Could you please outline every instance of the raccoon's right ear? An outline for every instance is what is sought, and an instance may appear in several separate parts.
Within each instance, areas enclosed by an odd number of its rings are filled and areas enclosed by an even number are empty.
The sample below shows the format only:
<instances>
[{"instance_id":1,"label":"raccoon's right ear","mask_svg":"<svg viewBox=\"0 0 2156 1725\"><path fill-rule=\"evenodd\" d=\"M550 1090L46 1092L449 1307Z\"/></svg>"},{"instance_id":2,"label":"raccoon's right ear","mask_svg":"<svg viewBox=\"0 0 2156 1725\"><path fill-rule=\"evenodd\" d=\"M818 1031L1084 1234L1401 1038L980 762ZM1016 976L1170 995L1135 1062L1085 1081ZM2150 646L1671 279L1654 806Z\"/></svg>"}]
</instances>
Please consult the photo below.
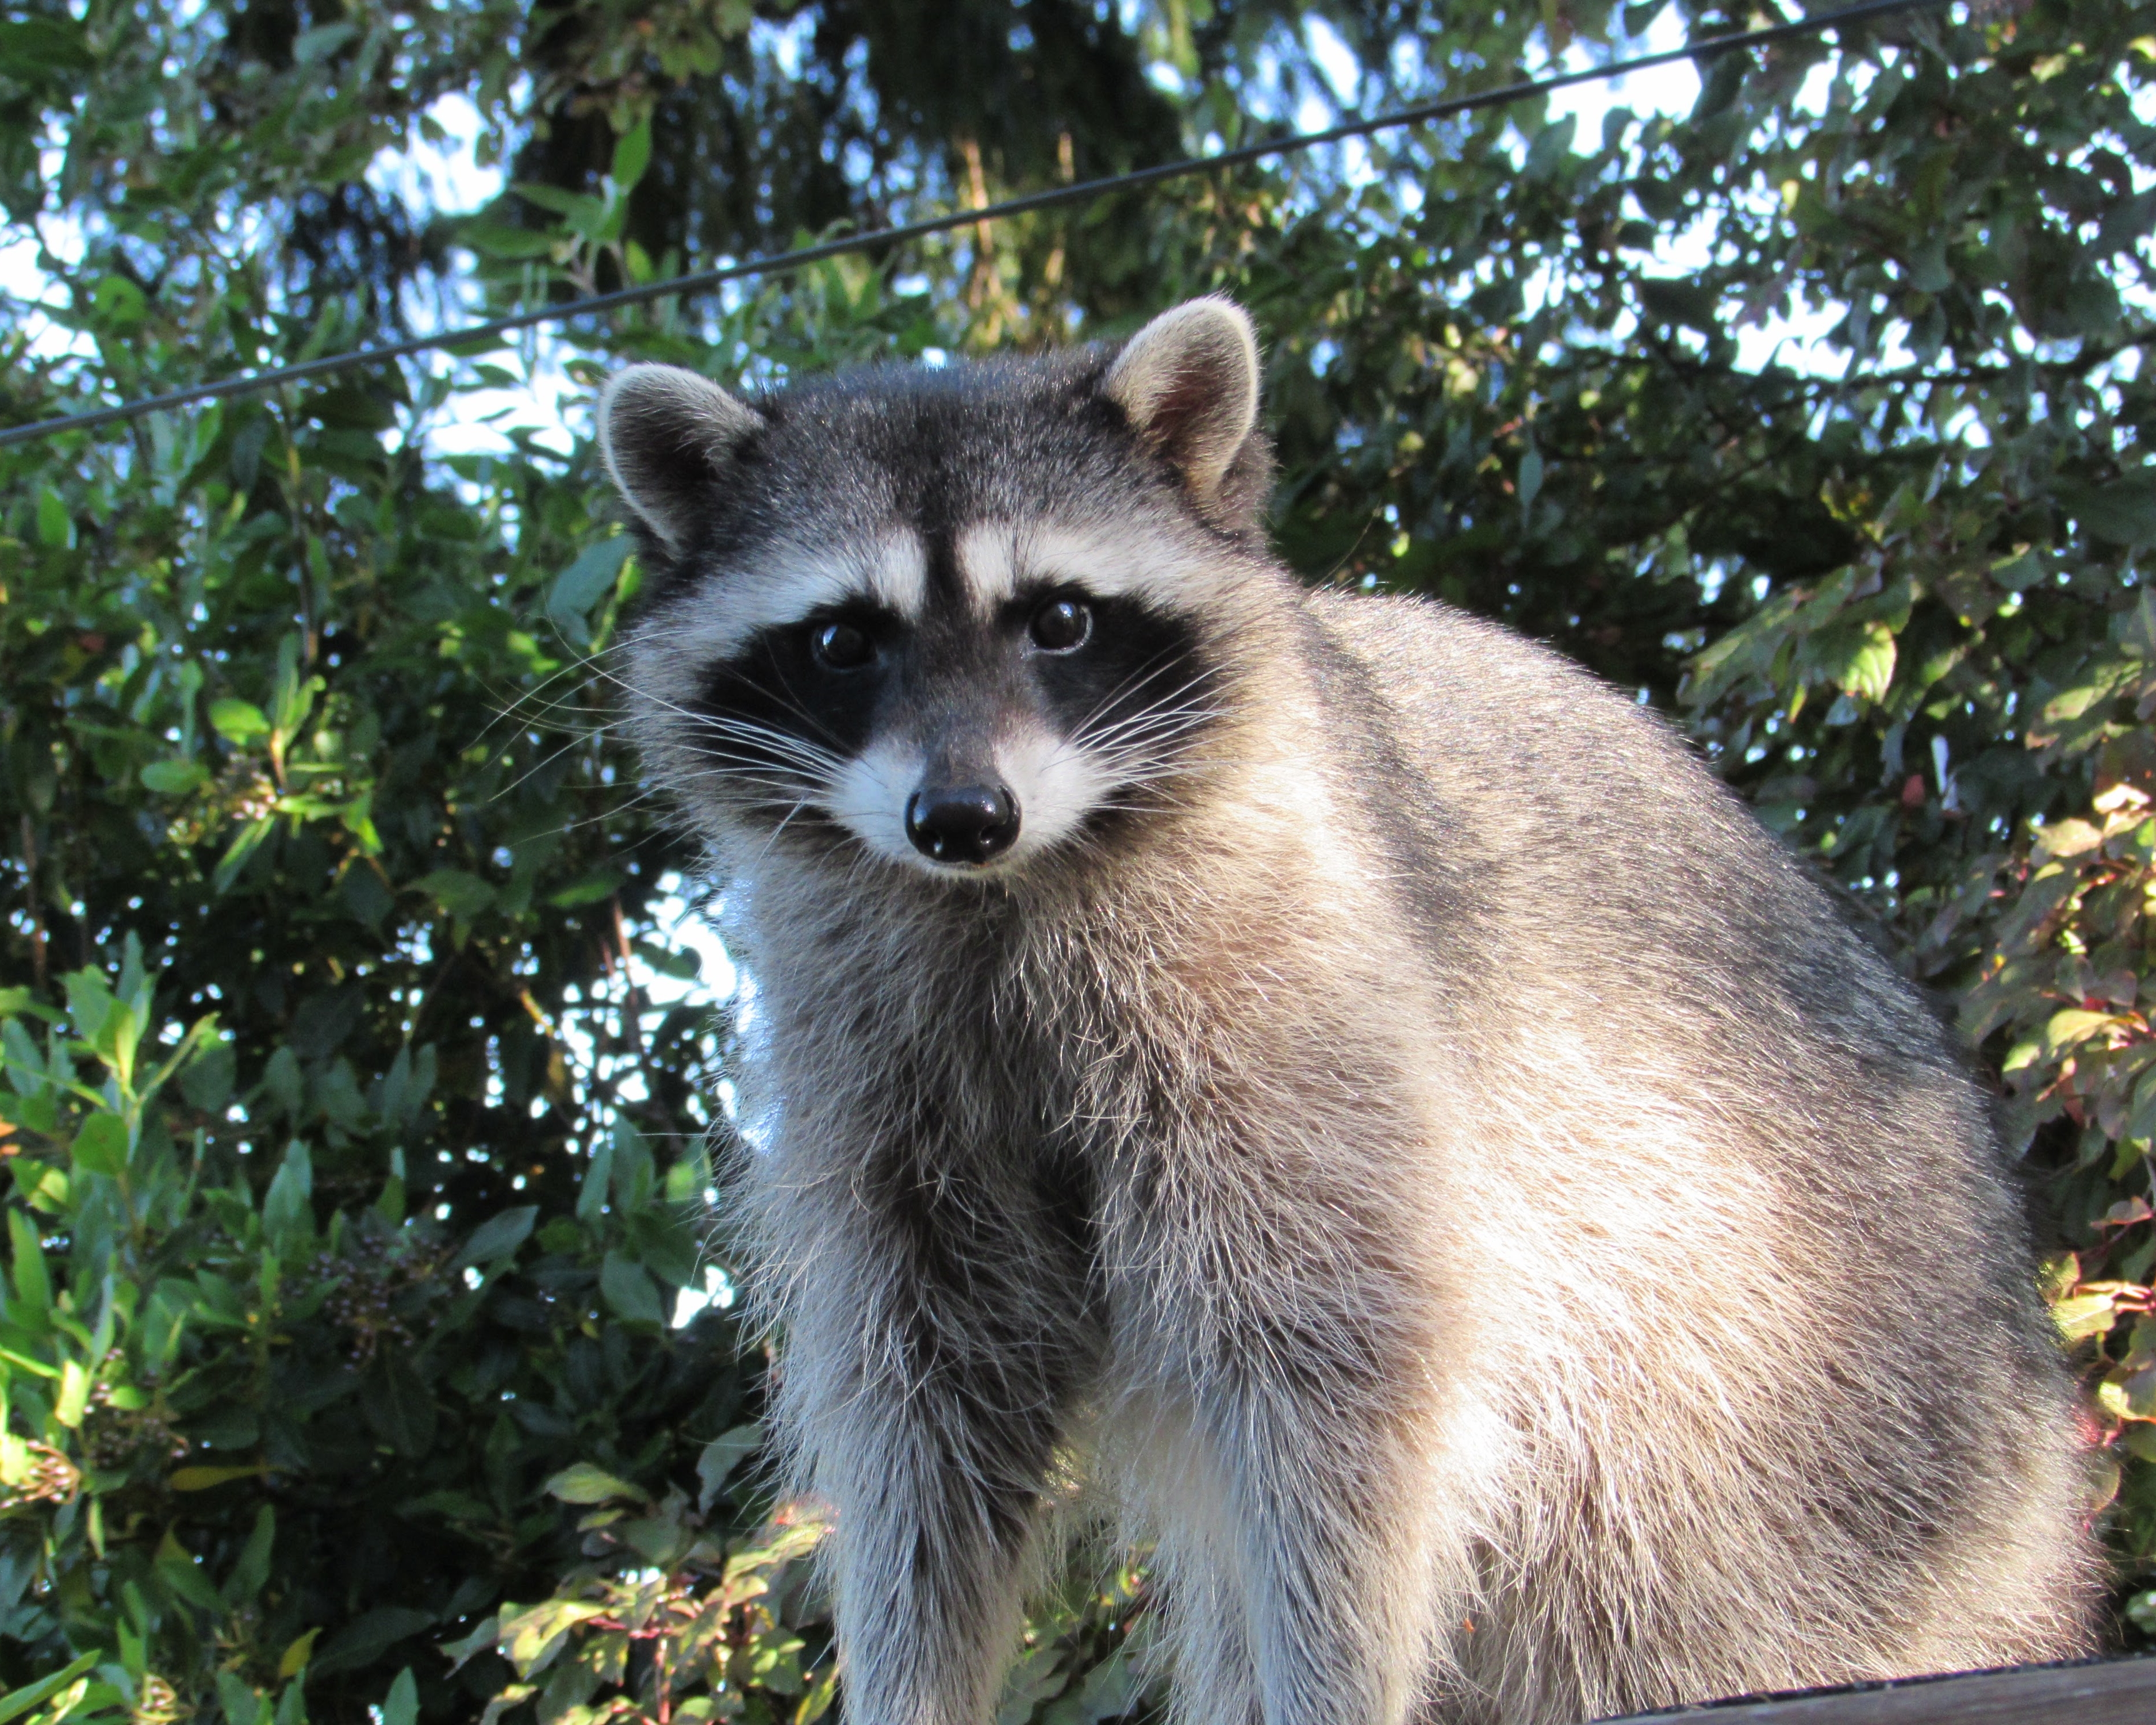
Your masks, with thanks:
<instances>
[{"instance_id":1,"label":"raccoon's right ear","mask_svg":"<svg viewBox=\"0 0 2156 1725\"><path fill-rule=\"evenodd\" d=\"M610 379L600 395L597 414L598 444L602 460L626 503L667 551L678 553L686 545L700 507L706 505L739 447L766 423L754 410L693 371L670 366L640 363Z\"/></svg>"}]
</instances>

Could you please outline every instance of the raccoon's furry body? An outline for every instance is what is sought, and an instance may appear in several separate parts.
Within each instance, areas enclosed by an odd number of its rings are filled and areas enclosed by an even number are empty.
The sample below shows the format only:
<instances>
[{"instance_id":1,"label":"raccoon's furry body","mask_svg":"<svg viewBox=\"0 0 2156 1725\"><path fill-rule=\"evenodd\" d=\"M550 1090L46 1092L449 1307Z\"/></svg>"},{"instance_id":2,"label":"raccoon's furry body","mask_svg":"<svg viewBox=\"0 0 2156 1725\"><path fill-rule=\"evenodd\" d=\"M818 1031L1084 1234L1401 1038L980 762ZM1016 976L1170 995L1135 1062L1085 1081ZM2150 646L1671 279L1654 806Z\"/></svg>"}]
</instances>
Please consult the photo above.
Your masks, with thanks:
<instances>
[{"instance_id":1,"label":"raccoon's furry body","mask_svg":"<svg viewBox=\"0 0 2156 1725\"><path fill-rule=\"evenodd\" d=\"M1545 1725L1727 1693L2062 1656L2086 1645L2090 1570L2066 1384L1984 1101L1927 1011L1779 848L1655 721L1549 653L1437 605L1305 591L1265 553L1253 351L1241 314L1216 300L1171 312L1122 351L936 376L886 374L745 406L684 373L639 367L603 404L608 459L645 531L659 594L624 653L646 757L714 850L734 947L754 983L749 1153L734 1183L764 1312L783 1329L777 1417L808 1487L829 1501L847 1717L856 1725L979 1725L991 1717L1053 1502L1082 1465L1154 1545L1175 1708L1189 1725Z\"/></svg>"}]
</instances>

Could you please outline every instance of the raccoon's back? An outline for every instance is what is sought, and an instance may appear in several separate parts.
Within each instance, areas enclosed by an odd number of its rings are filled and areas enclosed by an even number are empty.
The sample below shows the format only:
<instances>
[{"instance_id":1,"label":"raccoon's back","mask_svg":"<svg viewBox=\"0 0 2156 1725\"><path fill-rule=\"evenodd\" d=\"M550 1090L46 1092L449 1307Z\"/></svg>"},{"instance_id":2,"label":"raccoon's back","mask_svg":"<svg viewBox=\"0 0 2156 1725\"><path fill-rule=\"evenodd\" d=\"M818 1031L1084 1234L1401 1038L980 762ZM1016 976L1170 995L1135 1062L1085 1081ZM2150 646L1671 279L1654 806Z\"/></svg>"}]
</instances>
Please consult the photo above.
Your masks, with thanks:
<instances>
[{"instance_id":1,"label":"raccoon's back","mask_svg":"<svg viewBox=\"0 0 2156 1725\"><path fill-rule=\"evenodd\" d=\"M1388 848L1389 870L1449 1010L1438 1034L1455 1050L1475 1209L1458 1222L1483 1286L1529 1292L1501 1370L1486 1394L1516 1447L1488 1510L1507 1585L1460 1657L1511 1718L1603 1716L1648 1703L1629 1640L1600 1641L1606 1619L1550 1609L1549 1602L1612 1596L1653 1600L1666 1645L1705 1661L1672 1686L1697 1695L1841 1680L1840 1676L2059 1656L2081 1649L2094 1561L2079 1530L2082 1471L2071 1437L2071 1388L2035 1291L2027 1231L1985 1102L1944 1028L1830 896L1653 716L1548 651L1439 605L1318 593L1308 598L1308 658L1332 720L1325 747ZM1726 1660L1763 1613L1837 1628L1809 1652L1793 1641L1755 1665ZM1732 1472L1731 1384L1762 1386L1743 1404L1743 1470ZM1635 1545L1581 1532L1623 1523L1643 1530ZM1882 1312L1925 1311L1922 1329L1881 1321ZM1523 1384L1513 1361L1543 1363Z\"/></svg>"},{"instance_id":2,"label":"raccoon's back","mask_svg":"<svg viewBox=\"0 0 2156 1725\"><path fill-rule=\"evenodd\" d=\"M1433 602L1319 592L1309 595L1310 650L1343 768L1394 848L1399 879L1424 886L1415 905L1440 963L1487 967L1686 1031L1767 1031L1828 1042L1847 1052L1957 1072L1959 1065L1935 1019L1843 910L1656 716L1560 656L1507 630Z\"/></svg>"}]
</instances>

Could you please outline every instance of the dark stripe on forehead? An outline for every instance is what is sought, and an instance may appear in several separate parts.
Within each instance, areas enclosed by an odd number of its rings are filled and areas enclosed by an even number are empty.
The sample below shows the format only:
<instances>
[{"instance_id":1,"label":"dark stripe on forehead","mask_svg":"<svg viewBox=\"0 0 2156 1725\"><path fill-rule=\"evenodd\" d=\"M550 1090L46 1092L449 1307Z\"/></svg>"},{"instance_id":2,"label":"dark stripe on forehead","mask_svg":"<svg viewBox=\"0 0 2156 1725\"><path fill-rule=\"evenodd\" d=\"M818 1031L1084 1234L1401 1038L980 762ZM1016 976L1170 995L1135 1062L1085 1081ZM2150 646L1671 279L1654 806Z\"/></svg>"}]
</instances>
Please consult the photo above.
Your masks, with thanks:
<instances>
[{"instance_id":1,"label":"dark stripe on forehead","mask_svg":"<svg viewBox=\"0 0 2156 1725\"><path fill-rule=\"evenodd\" d=\"M957 620L968 615L970 607L964 579L958 567L956 550L957 534L948 524L926 518L919 525L926 556L926 577L923 610L924 618Z\"/></svg>"},{"instance_id":2,"label":"dark stripe on forehead","mask_svg":"<svg viewBox=\"0 0 2156 1725\"><path fill-rule=\"evenodd\" d=\"M909 524L920 535L926 557L924 616L955 619L963 617L969 608L965 583L957 564L956 547L965 509L952 458L953 427L948 423L947 403L922 403L916 420L913 442L903 453L900 468L911 483L901 506L910 512Z\"/></svg>"}]
</instances>

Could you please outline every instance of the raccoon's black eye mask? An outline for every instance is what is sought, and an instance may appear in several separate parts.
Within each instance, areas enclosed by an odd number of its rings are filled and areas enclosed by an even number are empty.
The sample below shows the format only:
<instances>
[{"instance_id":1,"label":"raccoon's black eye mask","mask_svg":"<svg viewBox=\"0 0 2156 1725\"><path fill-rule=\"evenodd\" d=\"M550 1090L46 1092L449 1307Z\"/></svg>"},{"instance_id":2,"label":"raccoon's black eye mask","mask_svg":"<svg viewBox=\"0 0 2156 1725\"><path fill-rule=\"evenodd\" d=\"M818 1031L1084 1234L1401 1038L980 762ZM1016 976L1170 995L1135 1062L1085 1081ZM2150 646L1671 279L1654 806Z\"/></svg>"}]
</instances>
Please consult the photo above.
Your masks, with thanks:
<instances>
[{"instance_id":1,"label":"raccoon's black eye mask","mask_svg":"<svg viewBox=\"0 0 2156 1725\"><path fill-rule=\"evenodd\" d=\"M1185 702L1214 675L1192 623L1132 596L1094 594L1060 582L1014 594L988 619L968 617L916 625L872 603L819 610L799 623L765 629L706 673L696 706L719 753L752 756L758 770L793 778L812 756L835 762L855 758L893 728L918 735L972 729L992 734L1015 721L1030 723L1077 747L1116 747L1143 733L1148 714Z\"/></svg>"}]
</instances>

